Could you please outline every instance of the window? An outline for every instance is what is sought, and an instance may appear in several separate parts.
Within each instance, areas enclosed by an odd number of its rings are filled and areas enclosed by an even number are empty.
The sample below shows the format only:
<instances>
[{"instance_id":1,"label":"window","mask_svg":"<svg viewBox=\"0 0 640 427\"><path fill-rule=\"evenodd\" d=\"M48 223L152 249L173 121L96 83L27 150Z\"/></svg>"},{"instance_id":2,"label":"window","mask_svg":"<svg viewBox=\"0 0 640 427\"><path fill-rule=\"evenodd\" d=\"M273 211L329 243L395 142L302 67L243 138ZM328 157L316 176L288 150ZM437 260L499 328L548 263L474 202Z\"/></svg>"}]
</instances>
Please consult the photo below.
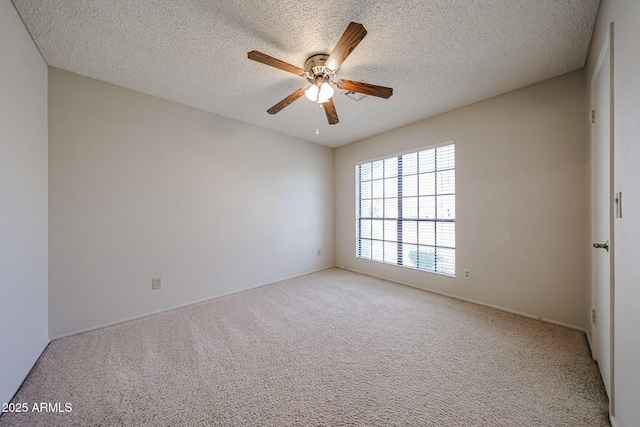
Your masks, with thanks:
<instances>
[{"instance_id":1,"label":"window","mask_svg":"<svg viewBox=\"0 0 640 427\"><path fill-rule=\"evenodd\" d=\"M422 270L455 276L455 144L433 148L356 165L357 257Z\"/></svg>"}]
</instances>

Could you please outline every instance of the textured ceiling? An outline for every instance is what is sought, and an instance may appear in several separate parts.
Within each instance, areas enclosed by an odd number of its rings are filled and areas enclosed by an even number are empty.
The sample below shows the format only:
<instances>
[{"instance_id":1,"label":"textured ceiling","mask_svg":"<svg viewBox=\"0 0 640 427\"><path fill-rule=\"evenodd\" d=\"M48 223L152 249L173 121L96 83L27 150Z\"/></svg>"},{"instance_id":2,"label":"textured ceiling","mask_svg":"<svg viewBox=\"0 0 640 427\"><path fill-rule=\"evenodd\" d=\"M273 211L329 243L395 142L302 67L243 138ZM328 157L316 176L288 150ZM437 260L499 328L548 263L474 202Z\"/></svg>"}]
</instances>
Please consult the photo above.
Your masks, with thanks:
<instances>
[{"instance_id":1,"label":"textured ceiling","mask_svg":"<svg viewBox=\"0 0 640 427\"><path fill-rule=\"evenodd\" d=\"M169 0L141 1L119 0L12 0L49 66L57 67L328 146L338 146L584 67L599 0L477 0L389 1L355 0L337 1L309 0ZM266 110L306 83L306 79L247 59L247 52L254 49L300 67L312 53L330 53L350 21L362 23L369 33L338 70L337 77L393 87L394 95L388 100L368 96L357 103L337 89L334 101L341 122L329 127L322 109L303 97L275 115L266 114Z\"/></svg>"}]
</instances>

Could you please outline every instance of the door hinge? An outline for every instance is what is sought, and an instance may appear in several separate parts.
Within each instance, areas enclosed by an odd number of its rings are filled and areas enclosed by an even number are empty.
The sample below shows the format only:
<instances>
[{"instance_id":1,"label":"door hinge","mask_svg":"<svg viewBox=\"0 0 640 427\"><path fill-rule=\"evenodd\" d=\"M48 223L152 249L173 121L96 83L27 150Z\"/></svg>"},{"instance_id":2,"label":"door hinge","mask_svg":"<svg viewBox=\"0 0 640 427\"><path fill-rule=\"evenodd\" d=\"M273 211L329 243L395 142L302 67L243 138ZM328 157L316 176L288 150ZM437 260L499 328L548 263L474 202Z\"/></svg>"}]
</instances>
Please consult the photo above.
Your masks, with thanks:
<instances>
[{"instance_id":1,"label":"door hinge","mask_svg":"<svg viewBox=\"0 0 640 427\"><path fill-rule=\"evenodd\" d=\"M593 110L591 110L591 122L592 124L595 123L595 109Z\"/></svg>"},{"instance_id":2,"label":"door hinge","mask_svg":"<svg viewBox=\"0 0 640 427\"><path fill-rule=\"evenodd\" d=\"M591 319L592 323L596 324L596 311L597 310L593 309L591 311Z\"/></svg>"}]
</instances>

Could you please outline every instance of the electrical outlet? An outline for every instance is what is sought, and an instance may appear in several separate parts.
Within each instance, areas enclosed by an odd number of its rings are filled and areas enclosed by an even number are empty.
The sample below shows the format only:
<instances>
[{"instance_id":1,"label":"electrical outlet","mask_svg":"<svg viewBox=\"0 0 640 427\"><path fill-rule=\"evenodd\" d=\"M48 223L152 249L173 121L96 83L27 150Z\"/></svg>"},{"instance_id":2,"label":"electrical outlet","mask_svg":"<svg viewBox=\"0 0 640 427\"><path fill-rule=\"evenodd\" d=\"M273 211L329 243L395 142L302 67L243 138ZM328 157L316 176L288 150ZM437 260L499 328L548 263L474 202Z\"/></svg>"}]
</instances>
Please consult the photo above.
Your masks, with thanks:
<instances>
[{"instance_id":1,"label":"electrical outlet","mask_svg":"<svg viewBox=\"0 0 640 427\"><path fill-rule=\"evenodd\" d=\"M596 324L596 310L594 309L592 309L591 313L591 317L592 323Z\"/></svg>"},{"instance_id":2,"label":"electrical outlet","mask_svg":"<svg viewBox=\"0 0 640 427\"><path fill-rule=\"evenodd\" d=\"M317 249L317 256L320 257L321 255L321 249Z\"/></svg>"},{"instance_id":3,"label":"electrical outlet","mask_svg":"<svg viewBox=\"0 0 640 427\"><path fill-rule=\"evenodd\" d=\"M152 290L158 290L162 288L161 278L153 278L152 281Z\"/></svg>"},{"instance_id":4,"label":"electrical outlet","mask_svg":"<svg viewBox=\"0 0 640 427\"><path fill-rule=\"evenodd\" d=\"M470 279L470 276L471 274L469 269L464 269L464 278L466 279Z\"/></svg>"}]
</instances>

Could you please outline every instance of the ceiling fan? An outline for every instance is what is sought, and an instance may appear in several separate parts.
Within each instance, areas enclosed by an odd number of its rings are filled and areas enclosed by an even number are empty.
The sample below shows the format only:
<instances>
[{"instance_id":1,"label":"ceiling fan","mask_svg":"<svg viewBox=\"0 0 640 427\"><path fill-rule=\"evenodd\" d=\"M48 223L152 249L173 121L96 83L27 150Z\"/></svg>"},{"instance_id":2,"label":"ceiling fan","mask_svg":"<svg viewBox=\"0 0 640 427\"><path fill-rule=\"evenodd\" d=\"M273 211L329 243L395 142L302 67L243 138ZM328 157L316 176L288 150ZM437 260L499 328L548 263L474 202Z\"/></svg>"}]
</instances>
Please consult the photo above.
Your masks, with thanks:
<instances>
[{"instance_id":1,"label":"ceiling fan","mask_svg":"<svg viewBox=\"0 0 640 427\"><path fill-rule=\"evenodd\" d=\"M362 24L351 22L330 54L317 54L310 57L306 60L303 69L260 52L254 50L248 53L248 58L255 61L304 77L312 84L308 87L301 87L266 111L270 114L277 113L304 95L312 101L322 104L329 124L335 126L339 121L333 100L334 89L330 85L349 91L388 99L393 93L393 88L344 79L336 80L336 72L342 63L366 35L367 31Z\"/></svg>"}]
</instances>

